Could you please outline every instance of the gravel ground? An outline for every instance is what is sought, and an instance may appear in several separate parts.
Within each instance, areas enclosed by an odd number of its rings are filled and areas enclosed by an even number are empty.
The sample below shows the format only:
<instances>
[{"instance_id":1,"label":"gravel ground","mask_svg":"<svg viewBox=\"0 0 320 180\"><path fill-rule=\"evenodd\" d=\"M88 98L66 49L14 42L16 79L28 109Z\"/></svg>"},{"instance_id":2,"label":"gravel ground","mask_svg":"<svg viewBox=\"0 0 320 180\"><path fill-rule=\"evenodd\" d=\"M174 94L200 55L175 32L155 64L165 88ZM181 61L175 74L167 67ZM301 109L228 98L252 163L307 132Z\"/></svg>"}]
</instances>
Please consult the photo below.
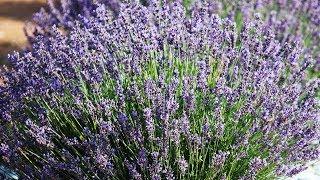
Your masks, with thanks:
<instances>
[{"instance_id":1,"label":"gravel ground","mask_svg":"<svg viewBox=\"0 0 320 180\"><path fill-rule=\"evenodd\" d=\"M285 179L288 180L320 180L320 162L316 162L316 163L310 165L308 169L300 173L292 178Z\"/></svg>"}]
</instances>

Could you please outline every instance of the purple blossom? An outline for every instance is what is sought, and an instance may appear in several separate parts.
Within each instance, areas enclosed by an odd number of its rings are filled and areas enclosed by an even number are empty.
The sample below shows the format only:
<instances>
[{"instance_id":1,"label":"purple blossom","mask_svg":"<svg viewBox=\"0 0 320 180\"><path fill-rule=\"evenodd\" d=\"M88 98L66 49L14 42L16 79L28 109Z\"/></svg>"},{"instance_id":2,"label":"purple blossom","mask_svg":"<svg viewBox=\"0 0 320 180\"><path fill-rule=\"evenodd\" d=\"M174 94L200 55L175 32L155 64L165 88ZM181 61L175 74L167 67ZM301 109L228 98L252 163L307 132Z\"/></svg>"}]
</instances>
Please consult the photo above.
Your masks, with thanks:
<instances>
[{"instance_id":1,"label":"purple blossom","mask_svg":"<svg viewBox=\"0 0 320 180\"><path fill-rule=\"evenodd\" d=\"M307 77L307 69L314 65L313 55L309 55L304 47L301 38L277 33L276 28L287 31L286 26L272 22L266 24L260 15L252 13L239 29L232 17L232 13L225 19L211 13L220 6L198 1L185 15L185 10L180 1L160 4L151 1L147 7L136 2L120 3L118 16L113 18L111 11L105 5L95 5L99 13L95 16L79 16L78 21L73 21L72 29L65 34L59 31L59 26L52 27L52 36L35 36L32 50L10 55L11 68L0 73L6 81L5 86L0 86L0 117L1 160L27 178L38 178L109 179L113 177L123 179L178 179L182 177L188 179L238 179L244 176L253 179L265 168L270 168L280 175L292 175L303 169L306 163L319 158L318 146L313 143L319 139L319 113L317 95L319 87L319 80L315 78L311 79ZM244 4L250 7L261 8L262 4ZM282 8L285 4L278 3Z\"/></svg>"},{"instance_id":2,"label":"purple blossom","mask_svg":"<svg viewBox=\"0 0 320 180\"><path fill-rule=\"evenodd\" d=\"M188 168L188 164L186 160L182 158L178 160L179 168L181 172L181 173L183 176L186 172Z\"/></svg>"},{"instance_id":3,"label":"purple blossom","mask_svg":"<svg viewBox=\"0 0 320 180\"><path fill-rule=\"evenodd\" d=\"M213 156L211 164L213 168L220 169L223 165L224 167L224 164L228 157L230 153L231 152L226 151L228 152L218 151L217 154L216 154Z\"/></svg>"}]
</instances>

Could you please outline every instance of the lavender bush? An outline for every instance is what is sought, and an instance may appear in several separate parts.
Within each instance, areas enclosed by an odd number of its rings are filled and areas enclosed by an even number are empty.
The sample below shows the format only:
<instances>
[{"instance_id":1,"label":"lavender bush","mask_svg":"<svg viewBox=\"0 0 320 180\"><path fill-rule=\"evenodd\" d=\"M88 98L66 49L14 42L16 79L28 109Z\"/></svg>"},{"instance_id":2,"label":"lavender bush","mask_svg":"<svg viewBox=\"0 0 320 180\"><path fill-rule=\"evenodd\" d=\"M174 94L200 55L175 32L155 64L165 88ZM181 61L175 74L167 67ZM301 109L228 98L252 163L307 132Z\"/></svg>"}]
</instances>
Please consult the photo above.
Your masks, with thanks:
<instances>
[{"instance_id":1,"label":"lavender bush","mask_svg":"<svg viewBox=\"0 0 320 180\"><path fill-rule=\"evenodd\" d=\"M243 23L254 19L254 14L258 12L262 14L262 18L266 26L274 29L276 39L283 43L284 43L290 39L299 37L303 43L305 48L303 53L313 55L317 62L313 70L318 74L320 70L320 58L319 54L320 34L320 1L312 0L307 0L303 1L297 0L261 0L245 1L223 0L209 0L209 8L211 12L221 15L223 17L227 17L235 21L238 25L238 30L240 30ZM122 2L128 3L128 0L49 0L48 3L49 8L46 12L44 9L34 15L33 21L36 25L26 26L26 33L31 43L36 34L42 34L51 35L51 26L55 25L62 28L64 30L69 30L74 26L75 20L79 20L81 14L83 17L97 16L94 10L98 7L97 3L103 3L117 15L120 11L119 7ZM190 9L192 4L197 4L198 0L180 0L183 1L184 6ZM147 6L154 0L135 0ZM162 3L166 3L171 1L163 0ZM197 9L197 5L192 7Z\"/></svg>"},{"instance_id":2,"label":"lavender bush","mask_svg":"<svg viewBox=\"0 0 320 180\"><path fill-rule=\"evenodd\" d=\"M265 0L243 1L231 1L228 0L224 1L212 1L213 10L223 15L234 19L239 25L241 28L241 23L248 20L253 17L254 13L259 12L263 14L264 23L269 27L274 29L277 40L284 43L289 39L300 37L304 45L305 49L303 53L312 54L317 60L314 70L319 74L320 62L320 58L319 54L320 50L320 10L320 1L310 0L301 1L297 0Z\"/></svg>"},{"instance_id":3,"label":"lavender bush","mask_svg":"<svg viewBox=\"0 0 320 180\"><path fill-rule=\"evenodd\" d=\"M2 73L6 81L6 85L0 88L0 129L0 148L1 162L14 169L27 179L211 179L271 179L281 176L293 176L306 168L306 163L319 158L319 103L317 97L320 80L307 78L307 69L315 63L311 56L303 54L301 38L288 39L285 43L277 41L274 29L264 25L259 14L255 14L255 19L242 25L239 33L235 22L228 18L222 19L211 11L208 3L200 3L187 14L185 8L178 2L164 4L152 3L148 6L134 3L120 4L118 18L114 19L113 15L104 5L100 5L95 12L97 16L80 18L68 35L63 35L57 28L53 28L53 36L39 36L35 38L32 51L21 54L17 53L9 56L13 68Z\"/></svg>"}]
</instances>

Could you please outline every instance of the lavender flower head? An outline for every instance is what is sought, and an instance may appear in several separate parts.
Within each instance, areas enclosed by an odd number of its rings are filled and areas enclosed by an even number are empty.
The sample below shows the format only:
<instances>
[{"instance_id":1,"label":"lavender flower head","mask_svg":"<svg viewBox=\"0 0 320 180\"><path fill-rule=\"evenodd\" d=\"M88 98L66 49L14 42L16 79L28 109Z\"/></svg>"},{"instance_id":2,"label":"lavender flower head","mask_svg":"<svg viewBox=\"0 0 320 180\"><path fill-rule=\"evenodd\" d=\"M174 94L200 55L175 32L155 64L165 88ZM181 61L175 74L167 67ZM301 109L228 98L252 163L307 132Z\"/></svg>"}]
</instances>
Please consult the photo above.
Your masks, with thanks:
<instances>
[{"instance_id":1,"label":"lavender flower head","mask_svg":"<svg viewBox=\"0 0 320 180\"><path fill-rule=\"evenodd\" d=\"M212 12L208 3L197 3L187 15L181 2L170 2L161 4L153 0L148 7L136 2L119 4L120 11L116 19L105 5L99 5L95 10L96 16L80 17L66 36L56 27L52 28L52 36L36 36L32 50L21 54L15 53L9 56L13 68L2 73L6 83L0 90L0 120L1 161L16 170L25 178L84 179L228 179L263 178L281 176L291 176L302 170L308 162L319 158L319 101L316 96L319 91L319 79L309 79L306 71L313 64L312 56L306 56L301 50L301 41L297 39L288 39L282 43L277 38L274 30L260 21L259 16L243 24L239 33L237 24L231 18L221 18Z\"/></svg>"},{"instance_id":2,"label":"lavender flower head","mask_svg":"<svg viewBox=\"0 0 320 180\"><path fill-rule=\"evenodd\" d=\"M34 14L31 22L27 23L24 29L26 35L31 43L34 41L35 36L40 34L48 36L52 35L52 26L54 25L58 27L63 31L67 31L71 29L75 26L75 22L81 18L95 17L97 15L95 10L97 9L99 2L105 5L116 14L119 12L119 2L121 1L115 0L47 0L47 7L42 9L38 12Z\"/></svg>"},{"instance_id":3,"label":"lavender flower head","mask_svg":"<svg viewBox=\"0 0 320 180\"><path fill-rule=\"evenodd\" d=\"M319 56L320 48L319 50L320 38L320 1L310 0L301 1L295 0L290 1L288 0L263 0L241 1L235 1L231 0L223 1L216 0L212 1L208 1L210 12L219 14L224 17L227 17L235 21L238 25L238 30L240 30L243 24L256 18L255 13L261 13L260 20L273 31L276 39L280 41L280 43L286 43L288 40L299 39L304 46L304 48L302 53L311 54L316 60L312 70L319 76L320 63Z\"/></svg>"},{"instance_id":4,"label":"lavender flower head","mask_svg":"<svg viewBox=\"0 0 320 180\"><path fill-rule=\"evenodd\" d=\"M316 60L313 69L314 73L319 73L320 65L319 47L320 41L320 1L308 0L303 1L295 0L291 1L285 0L278 0L274 1L266 0L240 1L226 0L228 1L212 0L207 2L209 13L216 13L223 17L228 17L236 22L238 30L242 29L243 24L256 18L255 13L262 13L261 21L273 31L276 38L282 43L298 38L304 45L304 53L313 55ZM32 23L27 23L25 31L30 43L34 42L34 37L38 34L43 34L47 36L52 35L52 24L58 27L65 33L75 26L75 21L83 17L89 18L97 16L96 10L98 7L98 3L104 4L117 16L121 11L119 7L121 3L126 3L131 2L126 0L48 0L48 9L42 9L33 16ZM181 0L186 8L186 12L193 8L198 8L197 1ZM135 2L148 6L157 1L147 0L136 0ZM161 3L167 3L171 1L158 1Z\"/></svg>"}]
</instances>

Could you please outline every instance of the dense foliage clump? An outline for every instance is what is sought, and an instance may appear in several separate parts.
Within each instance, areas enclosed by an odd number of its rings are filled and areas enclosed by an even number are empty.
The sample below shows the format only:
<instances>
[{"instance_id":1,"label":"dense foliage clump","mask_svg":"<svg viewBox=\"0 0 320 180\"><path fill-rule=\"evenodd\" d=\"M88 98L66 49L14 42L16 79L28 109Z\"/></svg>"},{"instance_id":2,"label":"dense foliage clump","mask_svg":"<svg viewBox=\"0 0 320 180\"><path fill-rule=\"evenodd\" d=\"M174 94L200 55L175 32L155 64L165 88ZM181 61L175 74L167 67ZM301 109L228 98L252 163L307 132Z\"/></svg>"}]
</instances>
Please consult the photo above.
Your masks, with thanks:
<instances>
[{"instance_id":1,"label":"dense foliage clump","mask_svg":"<svg viewBox=\"0 0 320 180\"><path fill-rule=\"evenodd\" d=\"M320 1L310 0L257 0L245 1L223 0L206 0L210 12L220 15L222 17L227 17L237 23L238 32L240 31L244 22L248 22L254 19L254 13L262 13L261 18L266 26L273 29L276 38L280 43L284 43L295 38L300 38L304 46L302 54L310 54L315 58L317 62L313 68L313 71L320 75L320 45ZM125 3L132 2L132 0L49 0L48 3L49 8L46 10L43 9L34 15L33 21L36 25L26 27L26 33L32 43L34 36L40 34L50 35L53 25L57 26L65 31L69 31L75 25L75 21L79 20L83 17L93 17L97 16L95 9L98 7L98 3L104 3L116 16L120 11L119 7L121 3ZM134 0L145 6L149 5L153 2L159 2L163 4L175 1L183 2L187 14L193 8L197 8L198 0Z\"/></svg>"},{"instance_id":2,"label":"dense foliage clump","mask_svg":"<svg viewBox=\"0 0 320 180\"><path fill-rule=\"evenodd\" d=\"M265 0L243 1L236 1L228 0L222 1L216 0L218 1L210 1L214 6L217 12L223 16L227 16L234 19L240 26L243 21L248 21L254 17L254 14L258 12L262 14L264 22L268 25L269 28L273 28L275 33L276 39L285 44L289 39L300 38L305 50L303 53L310 54L315 58L317 62L315 65L313 70L318 73L319 78L320 62L320 22L320 1L310 0L301 1L299 0Z\"/></svg>"},{"instance_id":3,"label":"dense foliage clump","mask_svg":"<svg viewBox=\"0 0 320 180\"><path fill-rule=\"evenodd\" d=\"M66 36L54 26L51 31L51 36L37 36L34 40L32 51L21 54L16 53L9 57L13 68L2 73L6 81L5 87L0 87L0 149L1 161L17 171L25 178L107 179L270 179L280 176L293 176L306 168L306 163L319 158L319 103L317 97L319 86L319 79L309 79L306 70L315 63L311 55L307 56L303 51L301 38L290 38L283 42L278 39L275 29L263 23L261 15L255 14L253 19L244 22L240 27L230 18L221 18L211 10L211 5L207 3L198 3L187 11L180 2L160 4L154 1L147 6L132 2L124 4L120 3L117 17L102 4L95 9L96 16L80 17Z\"/></svg>"}]
</instances>

